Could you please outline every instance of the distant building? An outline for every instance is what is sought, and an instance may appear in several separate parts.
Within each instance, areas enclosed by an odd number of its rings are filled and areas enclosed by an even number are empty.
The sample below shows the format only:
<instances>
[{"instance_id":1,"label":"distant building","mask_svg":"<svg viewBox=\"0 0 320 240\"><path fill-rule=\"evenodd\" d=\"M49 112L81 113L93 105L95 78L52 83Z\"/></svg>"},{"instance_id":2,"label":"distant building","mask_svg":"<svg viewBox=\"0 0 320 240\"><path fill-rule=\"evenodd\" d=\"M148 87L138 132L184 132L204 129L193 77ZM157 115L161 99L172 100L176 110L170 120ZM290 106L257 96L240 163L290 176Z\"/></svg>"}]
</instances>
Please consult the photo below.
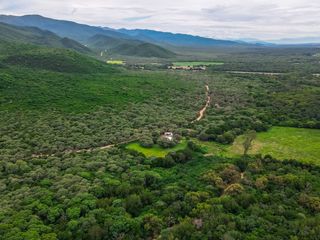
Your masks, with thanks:
<instances>
[{"instance_id":1,"label":"distant building","mask_svg":"<svg viewBox=\"0 0 320 240\"><path fill-rule=\"evenodd\" d=\"M204 71L206 70L206 66L169 66L168 69L177 70L189 70L200 71Z\"/></svg>"}]
</instances>

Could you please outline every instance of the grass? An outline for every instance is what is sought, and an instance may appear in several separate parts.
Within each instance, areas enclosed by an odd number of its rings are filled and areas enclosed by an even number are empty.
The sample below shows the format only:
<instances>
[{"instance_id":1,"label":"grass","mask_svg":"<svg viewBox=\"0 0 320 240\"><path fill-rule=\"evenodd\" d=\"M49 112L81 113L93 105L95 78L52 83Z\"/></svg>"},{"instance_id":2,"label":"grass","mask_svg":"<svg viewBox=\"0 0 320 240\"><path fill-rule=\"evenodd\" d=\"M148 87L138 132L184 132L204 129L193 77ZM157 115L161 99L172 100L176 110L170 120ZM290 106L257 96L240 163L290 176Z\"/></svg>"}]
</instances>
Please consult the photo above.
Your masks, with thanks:
<instances>
[{"instance_id":1,"label":"grass","mask_svg":"<svg viewBox=\"0 0 320 240\"><path fill-rule=\"evenodd\" d=\"M143 147L137 142L132 143L127 145L126 148L132 150L139 152L143 154L147 157L165 157L168 153L172 152L176 152L176 151L185 149L187 146L187 142L186 140L182 140L179 144L172 148L166 148L168 149L163 148L158 145L155 145L151 148L147 148Z\"/></svg>"},{"instance_id":2,"label":"grass","mask_svg":"<svg viewBox=\"0 0 320 240\"><path fill-rule=\"evenodd\" d=\"M280 160L293 159L308 163L320 164L320 130L314 129L308 129L285 127L274 127L267 132L258 133L256 139L253 144L252 148L249 152L249 154L259 154L266 155L268 154L275 158ZM205 142L195 141L199 144L204 147L208 154L211 154L230 157L240 156L243 152L242 142L244 137L243 136L239 136L232 145L228 146L212 142Z\"/></svg>"},{"instance_id":3,"label":"grass","mask_svg":"<svg viewBox=\"0 0 320 240\"><path fill-rule=\"evenodd\" d=\"M109 60L108 59L107 64L116 65L123 65L126 63L122 60Z\"/></svg>"},{"instance_id":4,"label":"grass","mask_svg":"<svg viewBox=\"0 0 320 240\"><path fill-rule=\"evenodd\" d=\"M207 66L218 65L222 65L225 63L221 62L202 62L198 61L200 62L174 62L173 65L176 66Z\"/></svg>"}]
</instances>

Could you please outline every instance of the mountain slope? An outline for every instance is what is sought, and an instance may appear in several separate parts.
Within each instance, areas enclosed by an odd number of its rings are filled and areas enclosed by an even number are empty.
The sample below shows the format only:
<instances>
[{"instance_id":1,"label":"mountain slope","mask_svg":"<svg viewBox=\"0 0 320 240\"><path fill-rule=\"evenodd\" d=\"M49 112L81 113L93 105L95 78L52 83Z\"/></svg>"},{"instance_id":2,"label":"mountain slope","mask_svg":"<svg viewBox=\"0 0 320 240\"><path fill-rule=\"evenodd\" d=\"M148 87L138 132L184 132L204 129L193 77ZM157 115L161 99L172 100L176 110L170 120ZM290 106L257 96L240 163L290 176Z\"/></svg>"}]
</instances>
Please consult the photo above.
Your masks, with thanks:
<instances>
[{"instance_id":1,"label":"mountain slope","mask_svg":"<svg viewBox=\"0 0 320 240\"><path fill-rule=\"evenodd\" d=\"M198 47L228 46L249 45L249 44L239 43L235 41L219 40L197 36L194 36L186 34L175 34L168 32L162 32L150 30L144 30L138 29L134 30L120 29L116 30L116 29L96 27L83 24L79 24L74 22L47 18L37 15L14 16L0 15L0 22L3 22L20 26L33 26L51 31L59 35L59 36L71 38L84 43L90 38L96 35L102 35L116 38L127 39L133 39L156 44L177 46Z\"/></svg>"},{"instance_id":2,"label":"mountain slope","mask_svg":"<svg viewBox=\"0 0 320 240\"><path fill-rule=\"evenodd\" d=\"M174 57L176 54L159 46L149 43L142 43L136 46L128 44L123 44L113 49L112 50L113 53L117 53L122 55L133 56L144 57L148 57L167 58Z\"/></svg>"},{"instance_id":3,"label":"mountain slope","mask_svg":"<svg viewBox=\"0 0 320 240\"><path fill-rule=\"evenodd\" d=\"M44 17L37 15L13 16L4 15L0 15L0 22L4 22L10 24L18 26L32 26L36 27L53 32L62 37L67 37L79 41L83 43L89 38L97 34L100 34L113 37L130 38L130 36L123 34L113 30L105 29L99 27L95 27L68 21L52 19Z\"/></svg>"},{"instance_id":4,"label":"mountain slope","mask_svg":"<svg viewBox=\"0 0 320 240\"><path fill-rule=\"evenodd\" d=\"M123 44L134 45L138 45L142 43L143 42L138 40L126 39L120 38L107 36L99 34L98 34L88 39L88 40L86 43L88 46L94 49L103 50L109 50L113 48L117 47Z\"/></svg>"},{"instance_id":5,"label":"mountain slope","mask_svg":"<svg viewBox=\"0 0 320 240\"><path fill-rule=\"evenodd\" d=\"M225 46L231 46L246 45L234 41L224 40L219 40L208 38L196 36L185 34L176 34L168 32L164 32L149 30L136 29L136 30L119 29L118 32L126 34L143 41L156 43L161 44L177 46L198 47L202 47Z\"/></svg>"},{"instance_id":6,"label":"mountain slope","mask_svg":"<svg viewBox=\"0 0 320 240\"><path fill-rule=\"evenodd\" d=\"M49 31L45 31L34 27L18 27L3 23L0 23L0 33L1 31L0 39L1 41L33 44L38 45L57 48L65 48L75 50L79 52L85 53L89 53L90 49L71 39L65 38L61 38L55 34Z\"/></svg>"},{"instance_id":7,"label":"mountain slope","mask_svg":"<svg viewBox=\"0 0 320 240\"><path fill-rule=\"evenodd\" d=\"M167 58L174 57L176 54L164 48L151 43L147 43L142 41L137 40L125 39L110 37L102 35L96 35L89 39L87 45L94 49L97 49L102 51L107 50L111 53L114 54L130 56L147 57Z\"/></svg>"},{"instance_id":8,"label":"mountain slope","mask_svg":"<svg viewBox=\"0 0 320 240\"><path fill-rule=\"evenodd\" d=\"M108 67L104 63L94 59L70 50L49 48L40 48L36 47L30 50L20 51L11 55L7 56L3 59L3 63L10 66L11 65L25 67L35 69L39 69L53 71L57 72L74 73L81 73L104 72Z\"/></svg>"}]
</instances>

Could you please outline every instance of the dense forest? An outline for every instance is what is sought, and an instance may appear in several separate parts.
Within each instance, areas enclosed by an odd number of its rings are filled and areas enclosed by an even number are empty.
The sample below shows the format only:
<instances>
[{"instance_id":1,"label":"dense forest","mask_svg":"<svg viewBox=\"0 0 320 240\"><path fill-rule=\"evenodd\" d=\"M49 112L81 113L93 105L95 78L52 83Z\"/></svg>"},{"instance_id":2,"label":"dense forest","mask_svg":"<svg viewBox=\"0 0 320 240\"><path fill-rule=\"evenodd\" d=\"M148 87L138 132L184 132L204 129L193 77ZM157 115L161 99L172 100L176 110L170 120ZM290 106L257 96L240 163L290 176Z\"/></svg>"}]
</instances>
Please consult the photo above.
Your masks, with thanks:
<instances>
[{"instance_id":1,"label":"dense forest","mask_svg":"<svg viewBox=\"0 0 320 240\"><path fill-rule=\"evenodd\" d=\"M149 70L134 70L121 66L113 66L69 49L14 43L0 40L0 240L107 239L260 239L317 240L320 235L320 167L318 163L305 163L299 159L278 160L271 155L247 155L245 149L242 157L226 157L206 154L201 145L194 142L213 142L227 145L232 144L237 136L254 132L265 132L273 126L320 129L320 78L298 67L295 71L281 75L261 75L226 73L228 69L248 70L245 66L256 59L255 54L261 61L255 69L278 71L290 68L291 63L284 65L285 59L294 58L303 63L307 58L304 52L284 50L277 56L269 54L262 63L261 50L248 54L246 61L230 57L225 65L211 67L205 72L180 71L176 72L163 69ZM126 149L126 143L137 141L148 148L157 143L167 148L172 147L160 138L167 130L177 136L173 145L184 139L187 148L168 154L164 157L147 157L139 152ZM203 119L195 121L199 111L206 103L206 85L212 99ZM251 143L248 139L248 149Z\"/></svg>"}]
</instances>

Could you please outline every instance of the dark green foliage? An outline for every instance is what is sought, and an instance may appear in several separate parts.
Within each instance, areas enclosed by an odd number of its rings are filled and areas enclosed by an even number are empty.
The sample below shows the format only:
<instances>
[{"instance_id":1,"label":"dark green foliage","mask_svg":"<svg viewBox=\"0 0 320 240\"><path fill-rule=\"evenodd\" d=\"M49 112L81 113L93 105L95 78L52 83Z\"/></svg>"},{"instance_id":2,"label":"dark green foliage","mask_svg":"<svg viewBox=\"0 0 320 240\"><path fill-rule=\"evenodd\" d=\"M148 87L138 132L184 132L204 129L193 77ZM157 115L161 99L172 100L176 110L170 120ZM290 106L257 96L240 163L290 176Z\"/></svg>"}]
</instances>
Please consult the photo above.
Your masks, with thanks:
<instances>
[{"instance_id":1,"label":"dark green foliage","mask_svg":"<svg viewBox=\"0 0 320 240\"><path fill-rule=\"evenodd\" d=\"M164 158L150 159L119 146L99 148L108 145L143 139L142 143L148 145L156 141L160 134L169 129L186 138L198 137L230 144L236 136L249 130L262 131L275 124L317 127L319 122L317 107L319 81L314 78L299 78L294 75L282 77L252 76L246 77L218 74L179 74L164 72L139 72L112 68L94 60L70 51L38 48L30 45L0 44L1 51L0 86L0 193L0 239L63 239L264 239L317 239L320 234L319 200L320 184L320 166L301 163L299 159L281 162L269 156L247 156L237 159L203 155L201 149L190 141L186 149L169 154ZM195 119L205 100L204 84L209 84L213 101L201 122L190 123ZM297 98L290 98L290 93L294 93Z\"/></svg>"},{"instance_id":2,"label":"dark green foliage","mask_svg":"<svg viewBox=\"0 0 320 240\"><path fill-rule=\"evenodd\" d=\"M41 69L55 71L59 72L76 73L90 73L96 71L102 72L106 71L110 71L108 66L96 60L86 57L75 52L57 49L33 49L32 51L22 52L17 53L10 56L3 60L5 64L15 65L37 69Z\"/></svg>"}]
</instances>

